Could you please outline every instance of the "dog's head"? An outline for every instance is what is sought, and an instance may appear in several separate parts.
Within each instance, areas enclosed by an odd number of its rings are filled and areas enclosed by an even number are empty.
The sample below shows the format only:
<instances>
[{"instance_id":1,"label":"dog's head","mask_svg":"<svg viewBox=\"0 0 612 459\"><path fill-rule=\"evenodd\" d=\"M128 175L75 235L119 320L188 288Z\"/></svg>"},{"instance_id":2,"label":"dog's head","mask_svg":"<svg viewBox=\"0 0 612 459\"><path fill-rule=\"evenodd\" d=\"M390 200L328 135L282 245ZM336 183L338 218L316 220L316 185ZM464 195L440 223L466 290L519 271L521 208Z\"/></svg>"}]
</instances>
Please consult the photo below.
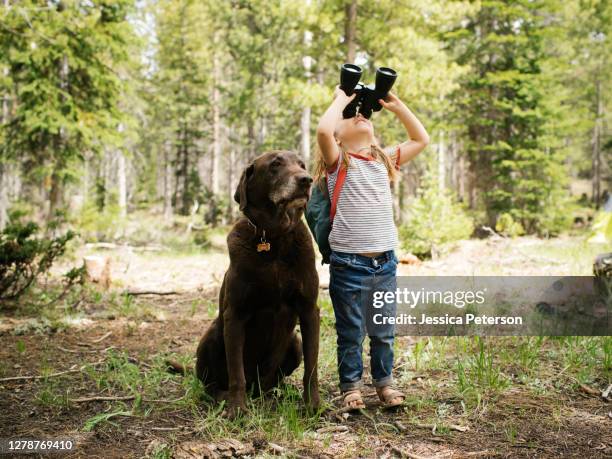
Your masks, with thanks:
<instances>
[{"instance_id":1,"label":"dog's head","mask_svg":"<svg viewBox=\"0 0 612 459\"><path fill-rule=\"evenodd\" d=\"M286 231L294 226L300 219L303 213L310 195L312 179L305 169L305 164L294 151L275 150L264 153L253 160L243 171L234 196L235 201L240 204L240 210L259 225L266 229Z\"/></svg>"}]
</instances>

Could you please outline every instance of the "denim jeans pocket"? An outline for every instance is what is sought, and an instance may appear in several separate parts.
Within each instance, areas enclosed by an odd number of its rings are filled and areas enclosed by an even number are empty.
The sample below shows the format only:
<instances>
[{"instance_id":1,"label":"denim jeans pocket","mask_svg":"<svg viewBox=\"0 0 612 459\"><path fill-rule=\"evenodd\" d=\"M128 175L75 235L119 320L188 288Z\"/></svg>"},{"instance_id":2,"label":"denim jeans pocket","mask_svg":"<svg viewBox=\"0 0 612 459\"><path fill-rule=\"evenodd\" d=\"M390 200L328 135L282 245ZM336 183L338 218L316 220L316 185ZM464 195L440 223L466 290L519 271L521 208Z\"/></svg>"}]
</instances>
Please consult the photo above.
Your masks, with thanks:
<instances>
[{"instance_id":1,"label":"denim jeans pocket","mask_svg":"<svg viewBox=\"0 0 612 459\"><path fill-rule=\"evenodd\" d=\"M342 270L350 266L351 265L350 260L344 257L339 255L333 251L332 251L330 255L330 266L334 268L334 269L338 269Z\"/></svg>"}]
</instances>

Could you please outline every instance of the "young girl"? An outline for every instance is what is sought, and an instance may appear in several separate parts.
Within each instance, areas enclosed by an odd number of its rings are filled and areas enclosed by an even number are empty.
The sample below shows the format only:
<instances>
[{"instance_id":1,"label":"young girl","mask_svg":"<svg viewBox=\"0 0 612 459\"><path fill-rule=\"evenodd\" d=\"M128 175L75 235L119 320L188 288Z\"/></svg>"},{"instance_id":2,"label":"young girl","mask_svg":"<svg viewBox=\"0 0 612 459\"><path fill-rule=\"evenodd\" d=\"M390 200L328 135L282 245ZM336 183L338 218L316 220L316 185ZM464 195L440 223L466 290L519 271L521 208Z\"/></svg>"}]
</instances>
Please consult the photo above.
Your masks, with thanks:
<instances>
[{"instance_id":1,"label":"young girl","mask_svg":"<svg viewBox=\"0 0 612 459\"><path fill-rule=\"evenodd\" d=\"M371 122L360 114L350 119L342 119L342 111L356 95L348 96L337 87L334 100L322 117L317 128L317 140L320 152L316 162L315 180L327 173L328 193L332 197L340 168L347 168L344 184L340 192L329 240L332 251L330 258L330 293L336 320L338 369L344 407L357 410L365 407L361 394L363 365L362 360L362 345L365 335L366 312L361 299L365 289L395 291L397 259L395 251L399 240L393 217L393 205L390 184L396 177L400 166L411 160L425 148L430 140L425 128L405 104L392 93L378 102L397 117L406 129L410 140L383 151L378 145ZM383 407L391 407L401 405L405 397L403 393L392 388L394 328L392 324L376 328L376 333L370 333L370 359L373 383ZM385 305L381 313L385 316L394 316L396 304Z\"/></svg>"}]
</instances>

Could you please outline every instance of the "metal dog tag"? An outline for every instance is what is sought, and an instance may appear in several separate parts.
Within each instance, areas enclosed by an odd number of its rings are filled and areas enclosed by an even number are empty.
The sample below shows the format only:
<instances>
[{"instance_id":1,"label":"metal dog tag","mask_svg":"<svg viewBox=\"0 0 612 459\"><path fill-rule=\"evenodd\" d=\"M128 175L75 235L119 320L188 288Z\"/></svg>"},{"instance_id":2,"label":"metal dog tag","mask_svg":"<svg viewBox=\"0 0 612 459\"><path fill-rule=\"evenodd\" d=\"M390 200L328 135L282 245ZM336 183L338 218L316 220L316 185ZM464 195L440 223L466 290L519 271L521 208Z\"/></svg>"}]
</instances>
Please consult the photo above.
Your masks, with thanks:
<instances>
[{"instance_id":1,"label":"metal dog tag","mask_svg":"<svg viewBox=\"0 0 612 459\"><path fill-rule=\"evenodd\" d=\"M266 241L265 234L265 230L263 230L263 233L259 243L257 245L257 252L268 251L270 251L270 243Z\"/></svg>"}]
</instances>

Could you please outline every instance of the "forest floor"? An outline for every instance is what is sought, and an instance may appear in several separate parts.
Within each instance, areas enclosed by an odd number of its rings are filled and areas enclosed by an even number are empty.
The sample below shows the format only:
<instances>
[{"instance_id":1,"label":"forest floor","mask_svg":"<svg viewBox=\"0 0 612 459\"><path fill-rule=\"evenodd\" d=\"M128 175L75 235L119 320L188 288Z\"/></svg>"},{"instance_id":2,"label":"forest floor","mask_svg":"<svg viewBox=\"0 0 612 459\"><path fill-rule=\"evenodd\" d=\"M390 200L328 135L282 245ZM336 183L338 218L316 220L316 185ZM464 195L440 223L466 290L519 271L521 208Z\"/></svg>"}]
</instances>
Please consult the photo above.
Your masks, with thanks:
<instances>
[{"instance_id":1,"label":"forest floor","mask_svg":"<svg viewBox=\"0 0 612 459\"><path fill-rule=\"evenodd\" d=\"M309 457L332 458L376 457L445 458L480 457L612 457L612 403L601 394L612 382L612 337L541 338L537 337L398 337L394 372L398 386L408 395L405 404L396 412L381 411L373 387L365 386L366 411L356 414L341 414L337 380L333 313L326 288L328 266L321 267L320 303L322 314L320 365L321 396L326 409L311 415L305 413L300 398L302 367L288 378L287 384L265 397L249 400L250 414L231 422L220 416L221 407L210 402L196 377L168 374L164 361L172 357L192 366L197 342L216 315L218 289L228 262L223 234L217 234L211 249L203 253L143 252L124 247L103 252L82 246L56 272L78 262L85 254L102 253L111 257L113 286L108 293L80 287L54 306L39 306L49 300L44 286L34 290L17 309L0 315L0 438L70 438L77 442L76 450L61 457L157 457ZM399 275L590 275L594 256L605 248L586 244L581 236L543 240L534 238L465 240L440 259L415 265L399 265ZM127 291L174 292L167 295L125 295Z\"/></svg>"}]
</instances>

